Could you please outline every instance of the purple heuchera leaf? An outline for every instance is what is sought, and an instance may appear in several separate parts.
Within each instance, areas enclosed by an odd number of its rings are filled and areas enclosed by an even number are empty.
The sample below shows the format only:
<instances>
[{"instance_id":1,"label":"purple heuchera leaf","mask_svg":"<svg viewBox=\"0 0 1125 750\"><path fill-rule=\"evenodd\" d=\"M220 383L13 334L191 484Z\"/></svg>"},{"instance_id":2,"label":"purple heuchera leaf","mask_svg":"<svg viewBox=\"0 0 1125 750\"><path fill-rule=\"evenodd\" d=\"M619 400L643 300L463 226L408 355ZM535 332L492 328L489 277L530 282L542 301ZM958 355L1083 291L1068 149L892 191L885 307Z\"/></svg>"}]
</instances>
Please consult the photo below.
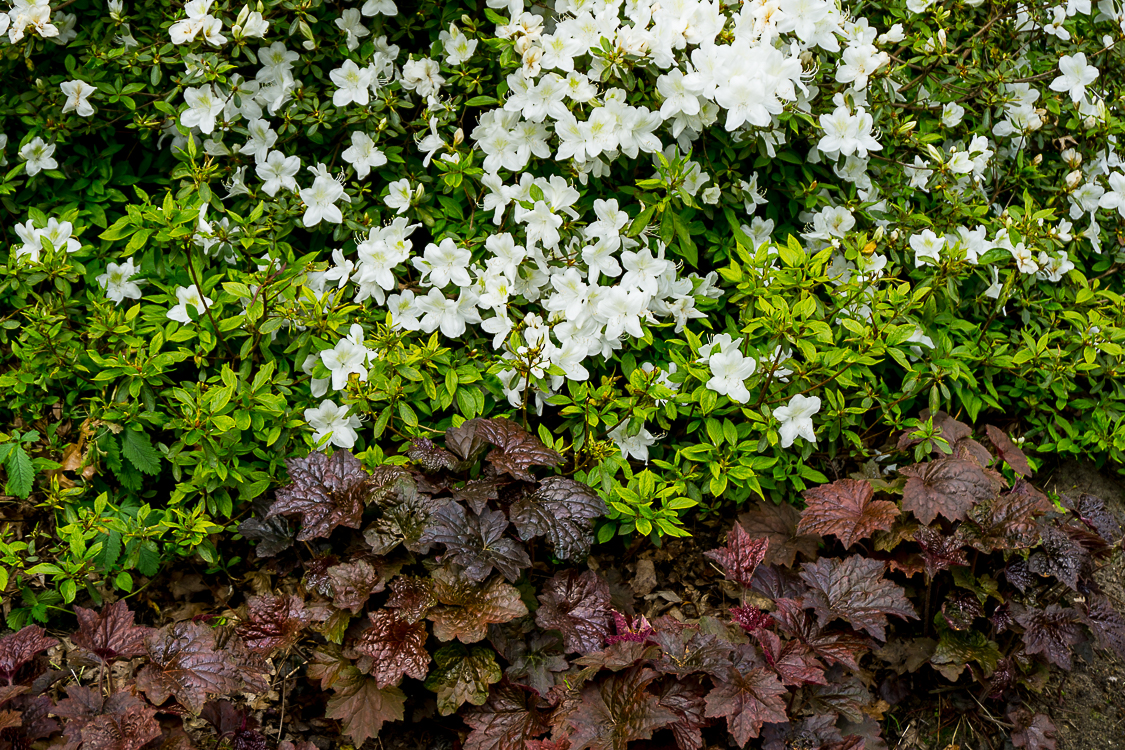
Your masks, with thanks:
<instances>
[{"instance_id":1,"label":"purple heuchera leaf","mask_svg":"<svg viewBox=\"0 0 1125 750\"><path fill-rule=\"evenodd\" d=\"M511 420L501 418L475 420L476 435L497 447L488 454L487 459L499 471L505 472L523 481L534 482L535 478L527 469L535 465L553 467L559 465L562 461L561 455L552 449L547 448L540 440Z\"/></svg>"},{"instance_id":2,"label":"purple heuchera leaf","mask_svg":"<svg viewBox=\"0 0 1125 750\"><path fill-rule=\"evenodd\" d=\"M58 644L58 640L46 636L45 630L38 626L30 625L15 633L0 637L0 679L10 685L15 678L16 674L23 665L31 660L38 654Z\"/></svg>"},{"instance_id":3,"label":"purple heuchera leaf","mask_svg":"<svg viewBox=\"0 0 1125 750\"><path fill-rule=\"evenodd\" d=\"M545 584L539 596L540 606L536 613L536 622L540 627L559 630L563 636L565 648L569 651L586 654L599 650L608 635L611 616L609 587L607 583L594 572L588 570L583 572L571 571L559 573Z\"/></svg>"},{"instance_id":4,"label":"purple heuchera leaf","mask_svg":"<svg viewBox=\"0 0 1125 750\"><path fill-rule=\"evenodd\" d=\"M237 631L250 650L266 653L292 646L302 630L311 620L311 614L305 609L304 602L298 597L293 595L283 596L250 596L248 600L248 619L238 625Z\"/></svg>"},{"instance_id":5,"label":"purple heuchera leaf","mask_svg":"<svg viewBox=\"0 0 1125 750\"><path fill-rule=\"evenodd\" d=\"M386 609L368 613L372 625L360 635L354 648L356 652L371 657L374 663L370 673L380 688L398 684L404 675L420 680L425 678L428 672L430 656L425 646L427 634L424 622L410 623L400 618L394 610Z\"/></svg>"},{"instance_id":6,"label":"purple heuchera leaf","mask_svg":"<svg viewBox=\"0 0 1125 750\"><path fill-rule=\"evenodd\" d=\"M822 626L836 619L844 619L855 629L862 629L882 641L886 641L885 628L888 614L907 619L918 619L902 588L884 578L885 563L856 555L843 560L829 559L803 564L800 575L811 588L806 598L806 605L814 608Z\"/></svg>"},{"instance_id":7,"label":"purple heuchera leaf","mask_svg":"<svg viewBox=\"0 0 1125 750\"><path fill-rule=\"evenodd\" d=\"M372 479L355 457L347 450L337 450L330 458L323 453L315 452L302 459L288 459L286 463L292 483L277 490L275 501L266 515L266 519L279 515L299 515L302 519L302 526L296 538L303 541L329 536L336 527L341 525L356 529L360 528L362 514L372 493Z\"/></svg>"},{"instance_id":8,"label":"purple heuchera leaf","mask_svg":"<svg viewBox=\"0 0 1125 750\"><path fill-rule=\"evenodd\" d=\"M1016 621L1026 629L1022 636L1027 654L1041 653L1050 662L1067 670L1072 669L1071 653L1073 646L1080 642L1081 634L1078 624L1079 616L1077 611L1071 608L1064 608L1057 604L1053 604L1044 609L1029 609L1016 617Z\"/></svg>"},{"instance_id":9,"label":"purple heuchera leaf","mask_svg":"<svg viewBox=\"0 0 1125 750\"><path fill-rule=\"evenodd\" d=\"M759 629L769 627L773 622L772 616L767 612L751 606L737 606L730 609L732 620L744 630L751 633Z\"/></svg>"},{"instance_id":10,"label":"purple heuchera leaf","mask_svg":"<svg viewBox=\"0 0 1125 750\"><path fill-rule=\"evenodd\" d=\"M652 671L637 666L612 675L600 682L587 685L581 690L579 706L566 717L573 730L570 737L570 750L621 750L633 741L650 739L655 731L673 724L679 719L677 713L662 704L659 697L648 691L648 687L658 675Z\"/></svg>"},{"instance_id":11,"label":"purple heuchera leaf","mask_svg":"<svg viewBox=\"0 0 1125 750\"><path fill-rule=\"evenodd\" d=\"M509 522L502 511L486 511L480 515L467 513L459 503L450 502L438 510L431 519L431 523L423 537L423 542L441 543L446 548L441 561L461 566L466 577L473 581L482 581L496 568L510 581L517 581L523 569L530 566L530 561L524 548L512 539L503 537Z\"/></svg>"},{"instance_id":12,"label":"purple heuchera leaf","mask_svg":"<svg viewBox=\"0 0 1125 750\"><path fill-rule=\"evenodd\" d=\"M642 615L632 618L614 610L612 613L616 631L616 635L608 636L605 641L609 645L620 642L630 642L643 643L650 639L653 634L654 630L646 617Z\"/></svg>"},{"instance_id":13,"label":"purple heuchera leaf","mask_svg":"<svg viewBox=\"0 0 1125 750\"><path fill-rule=\"evenodd\" d=\"M107 697L99 690L70 684L67 688L68 697L58 702L51 710L53 714L65 719L63 732L68 741L64 748L68 749L81 747L85 750L138 750L161 734L160 724L155 718L156 710L129 692L119 692Z\"/></svg>"},{"instance_id":14,"label":"purple heuchera leaf","mask_svg":"<svg viewBox=\"0 0 1125 750\"><path fill-rule=\"evenodd\" d=\"M148 634L146 642L151 661L137 674L136 683L154 705L161 705L170 695L191 712L198 714L209 696L229 694L239 689L243 682L240 673L241 666L229 648L218 649L215 631L201 623L181 622Z\"/></svg>"},{"instance_id":15,"label":"purple heuchera leaf","mask_svg":"<svg viewBox=\"0 0 1125 750\"><path fill-rule=\"evenodd\" d=\"M785 722L787 718L786 707L782 697L787 691L772 671L765 667L739 668L732 667L727 680L718 683L706 696L706 716L710 718L726 717L729 732L739 747L744 747L751 738L758 737L763 724Z\"/></svg>"},{"instance_id":16,"label":"purple heuchera leaf","mask_svg":"<svg viewBox=\"0 0 1125 750\"><path fill-rule=\"evenodd\" d=\"M1028 570L1038 575L1056 577L1074 591L1078 591L1078 577L1087 556L1085 551L1064 532L1052 524L1041 524L1040 531L1041 544L1028 559Z\"/></svg>"},{"instance_id":17,"label":"purple heuchera leaf","mask_svg":"<svg viewBox=\"0 0 1125 750\"><path fill-rule=\"evenodd\" d=\"M453 454L435 445L431 440L424 438L413 438L406 455L426 472L434 472L454 469L460 463Z\"/></svg>"},{"instance_id":18,"label":"purple heuchera leaf","mask_svg":"<svg viewBox=\"0 0 1125 750\"><path fill-rule=\"evenodd\" d=\"M575 560L587 554L593 541L593 521L606 513L605 502L592 488L574 480L562 477L551 477L542 481L536 491L525 495L513 503L509 511L512 522L519 532L521 539L526 540L536 536L545 536L552 547L557 558L561 560Z\"/></svg>"},{"instance_id":19,"label":"purple heuchera leaf","mask_svg":"<svg viewBox=\"0 0 1125 750\"><path fill-rule=\"evenodd\" d=\"M120 658L130 658L145 653L145 639L151 628L134 626L134 615L124 601L119 601L105 607L100 614L82 607L74 607L80 629L71 637L74 643L92 653L105 662Z\"/></svg>"},{"instance_id":20,"label":"purple heuchera leaf","mask_svg":"<svg viewBox=\"0 0 1125 750\"><path fill-rule=\"evenodd\" d=\"M954 458L943 458L926 463L905 467L899 472L908 478L903 493L902 509L910 511L924 524L930 524L939 514L952 521L962 520L972 507L978 503L992 498L994 494L991 482L980 466L969 460Z\"/></svg>"},{"instance_id":21,"label":"purple heuchera leaf","mask_svg":"<svg viewBox=\"0 0 1125 750\"><path fill-rule=\"evenodd\" d=\"M856 542L869 537L877 530L890 530L900 510L894 502L883 500L874 500L874 493L870 483L864 480L842 479L830 484L822 485L807 490L803 496L807 504L798 526L799 532L836 536L846 549Z\"/></svg>"},{"instance_id":22,"label":"purple heuchera leaf","mask_svg":"<svg viewBox=\"0 0 1125 750\"><path fill-rule=\"evenodd\" d=\"M456 566L438 568L433 571L434 594L441 605L431 610L426 617L434 623L434 635L441 641L459 640L464 643L473 643L485 637L488 625L505 623L528 614L527 608L520 598L519 591L497 576L484 584L468 580Z\"/></svg>"},{"instance_id":23,"label":"purple heuchera leaf","mask_svg":"<svg viewBox=\"0 0 1125 750\"><path fill-rule=\"evenodd\" d=\"M764 560L769 544L768 538L752 539L738 522L727 535L727 546L706 552L705 556L713 560L721 566L727 578L740 584L745 587L751 586L755 569Z\"/></svg>"},{"instance_id":24,"label":"purple heuchera leaf","mask_svg":"<svg viewBox=\"0 0 1125 750\"><path fill-rule=\"evenodd\" d=\"M1056 729L1049 717L1041 713L1032 714L1028 709L1019 708L1007 714L1014 726L1011 738L1013 746L1030 750L1056 750Z\"/></svg>"},{"instance_id":25,"label":"purple heuchera leaf","mask_svg":"<svg viewBox=\"0 0 1125 750\"><path fill-rule=\"evenodd\" d=\"M545 733L549 728L549 714L542 702L532 691L504 682L492 689L486 702L478 708L472 708L462 712L462 718L471 729L464 745L465 750L524 750L528 741Z\"/></svg>"},{"instance_id":26,"label":"purple heuchera leaf","mask_svg":"<svg viewBox=\"0 0 1125 750\"><path fill-rule=\"evenodd\" d=\"M1091 594L1086 597L1086 601L1083 607L1084 613L1083 621L1090 629L1101 648L1115 652L1120 657L1125 659L1125 620L1120 613L1115 610L1107 596L1100 594Z\"/></svg>"}]
</instances>

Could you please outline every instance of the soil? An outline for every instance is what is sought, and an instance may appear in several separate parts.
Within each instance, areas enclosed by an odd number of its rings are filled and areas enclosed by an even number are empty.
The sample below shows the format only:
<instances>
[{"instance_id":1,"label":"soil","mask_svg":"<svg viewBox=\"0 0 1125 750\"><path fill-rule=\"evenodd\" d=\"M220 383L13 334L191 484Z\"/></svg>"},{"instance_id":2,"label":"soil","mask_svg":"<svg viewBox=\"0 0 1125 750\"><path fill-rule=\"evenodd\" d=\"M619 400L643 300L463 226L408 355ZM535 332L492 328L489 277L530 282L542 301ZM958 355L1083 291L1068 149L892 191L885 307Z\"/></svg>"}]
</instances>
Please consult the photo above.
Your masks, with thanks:
<instances>
[{"instance_id":1,"label":"soil","mask_svg":"<svg viewBox=\"0 0 1125 750\"><path fill-rule=\"evenodd\" d=\"M1125 707L1120 700L1125 685L1125 662L1105 652L1097 651L1078 658L1071 673L1056 673L1034 709L1050 714L1058 730L1058 750L1125 750ZM1044 484L1047 489L1067 495L1086 493L1101 497L1120 518L1125 518L1125 484L1107 472L1100 472L1088 464L1069 462L1061 466ZM1098 582L1119 605L1125 602L1125 555L1120 555L1097 573Z\"/></svg>"}]
</instances>

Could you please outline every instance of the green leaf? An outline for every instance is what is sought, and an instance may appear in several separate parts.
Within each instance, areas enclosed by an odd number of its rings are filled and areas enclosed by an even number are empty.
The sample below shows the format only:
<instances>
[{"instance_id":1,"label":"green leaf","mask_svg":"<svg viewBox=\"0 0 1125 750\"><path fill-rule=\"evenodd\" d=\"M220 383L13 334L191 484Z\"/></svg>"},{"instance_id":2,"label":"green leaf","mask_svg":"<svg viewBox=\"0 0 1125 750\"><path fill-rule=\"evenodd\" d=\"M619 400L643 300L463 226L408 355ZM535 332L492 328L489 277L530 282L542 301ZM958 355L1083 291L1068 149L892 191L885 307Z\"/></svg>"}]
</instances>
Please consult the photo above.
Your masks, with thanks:
<instances>
[{"instance_id":1,"label":"green leaf","mask_svg":"<svg viewBox=\"0 0 1125 750\"><path fill-rule=\"evenodd\" d=\"M7 493L26 499L30 494L33 487L34 471L31 460L22 445L16 444L9 454L5 463L8 478L7 487Z\"/></svg>"},{"instance_id":2,"label":"green leaf","mask_svg":"<svg viewBox=\"0 0 1125 750\"><path fill-rule=\"evenodd\" d=\"M147 434L140 430L126 429L122 434L122 451L124 456L137 470L150 475L158 474L160 470L161 455L155 448Z\"/></svg>"}]
</instances>

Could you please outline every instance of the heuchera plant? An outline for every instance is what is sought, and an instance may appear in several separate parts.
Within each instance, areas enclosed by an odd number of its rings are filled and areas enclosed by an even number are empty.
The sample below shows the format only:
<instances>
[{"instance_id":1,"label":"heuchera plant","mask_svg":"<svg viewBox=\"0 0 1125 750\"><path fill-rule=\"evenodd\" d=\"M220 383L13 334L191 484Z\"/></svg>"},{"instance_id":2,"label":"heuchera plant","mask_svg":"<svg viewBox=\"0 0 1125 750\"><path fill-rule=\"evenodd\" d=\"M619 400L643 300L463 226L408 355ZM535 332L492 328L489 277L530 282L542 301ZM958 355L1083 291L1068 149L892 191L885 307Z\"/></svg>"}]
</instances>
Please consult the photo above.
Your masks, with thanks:
<instances>
[{"instance_id":1,"label":"heuchera plant","mask_svg":"<svg viewBox=\"0 0 1125 750\"><path fill-rule=\"evenodd\" d=\"M922 459L891 480L861 473L807 490L804 510L761 502L739 518L722 547L705 554L739 600L715 616L647 618L595 571L578 566L590 549L594 519L604 510L592 489L560 475L539 479L532 469L558 465L560 457L515 422L477 418L445 432L444 446L416 439L408 463L368 467L346 450L289 460L290 483L241 528L273 566L302 575L296 589L248 597L234 629L190 621L155 629L137 626L123 601L96 613L80 608L68 662L93 669L54 670L38 655L60 643L35 625L0 640L0 750L63 733L68 748L192 747L175 715L197 713L238 750L262 750L270 746L251 715L227 701L240 691L264 691L269 670L295 652L307 656L306 676L327 693L324 711L357 746L406 716L406 706L433 693L438 714L462 718L465 750L621 750L642 739L693 750L722 741L771 749L859 750L884 747L879 721L891 706L926 692L936 679L969 692L1008 716L1015 747L1055 749L1051 720L1022 706L1021 691L1040 689L1050 667L1072 668L1074 651L1091 645L1125 655L1125 622L1093 577L1099 562L1122 545L1122 526L1101 500L1087 495L1054 503L1029 483L1031 465L1002 430L986 427L995 455L964 425L940 411L897 444ZM129 671L121 663L143 656Z\"/></svg>"}]
</instances>

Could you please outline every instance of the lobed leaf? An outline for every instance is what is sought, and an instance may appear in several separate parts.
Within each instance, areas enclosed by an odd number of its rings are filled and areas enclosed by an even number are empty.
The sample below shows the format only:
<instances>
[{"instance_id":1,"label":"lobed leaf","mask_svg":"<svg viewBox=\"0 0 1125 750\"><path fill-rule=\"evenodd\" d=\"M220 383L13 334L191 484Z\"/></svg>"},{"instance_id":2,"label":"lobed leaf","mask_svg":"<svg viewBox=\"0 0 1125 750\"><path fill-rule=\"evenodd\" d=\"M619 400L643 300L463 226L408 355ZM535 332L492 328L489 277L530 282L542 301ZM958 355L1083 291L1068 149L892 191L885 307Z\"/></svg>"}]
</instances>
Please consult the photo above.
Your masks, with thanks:
<instances>
[{"instance_id":1,"label":"lobed leaf","mask_svg":"<svg viewBox=\"0 0 1125 750\"><path fill-rule=\"evenodd\" d=\"M727 543L725 547L705 552L705 556L713 560L721 566L727 578L747 588L751 586L755 569L764 560L769 544L769 538L752 539L739 523L735 524L727 536Z\"/></svg>"},{"instance_id":2,"label":"lobed leaf","mask_svg":"<svg viewBox=\"0 0 1125 750\"><path fill-rule=\"evenodd\" d=\"M427 632L423 622L411 623L401 619L394 610L385 609L367 613L372 625L360 634L354 648L356 652L371 657L374 663L370 675L374 677L379 688L399 684L404 675L421 680L426 677L431 657L426 649Z\"/></svg>"},{"instance_id":3,"label":"lobed leaf","mask_svg":"<svg viewBox=\"0 0 1125 750\"><path fill-rule=\"evenodd\" d=\"M449 502L434 514L422 542L434 542L444 545L446 550L441 560L462 567L464 576L473 581L482 582L495 568L510 581L518 580L523 569L529 567L531 563L524 548L515 541L503 536L509 522L502 511L485 511L481 514L468 514L459 503Z\"/></svg>"},{"instance_id":4,"label":"lobed leaf","mask_svg":"<svg viewBox=\"0 0 1125 750\"><path fill-rule=\"evenodd\" d=\"M897 504L884 500L873 500L874 492L869 482L863 480L843 479L832 483L811 488L802 495L807 503L798 526L799 532L836 536L845 548L851 547L854 543L871 536L878 530L889 531L900 512Z\"/></svg>"},{"instance_id":5,"label":"lobed leaf","mask_svg":"<svg viewBox=\"0 0 1125 750\"><path fill-rule=\"evenodd\" d=\"M463 704L467 702L478 706L485 704L489 694L489 686L500 681L502 674L492 650L482 646L467 647L459 643L443 646L434 653L435 667L425 681L425 687L436 693L439 713L444 716L454 713Z\"/></svg>"},{"instance_id":6,"label":"lobed leaf","mask_svg":"<svg viewBox=\"0 0 1125 750\"><path fill-rule=\"evenodd\" d=\"M582 572L572 571L558 573L544 585L539 597L540 606L536 613L536 622L540 627L558 630L561 634L567 651L588 654L600 649L609 633L611 615L609 586L605 581L592 571L587 570Z\"/></svg>"},{"instance_id":7,"label":"lobed leaf","mask_svg":"<svg viewBox=\"0 0 1125 750\"><path fill-rule=\"evenodd\" d=\"M434 635L441 641L459 640L464 643L473 643L481 640L485 637L488 625L508 622L529 613L517 590L497 577L483 584L469 580L454 567L443 567L435 570L432 575L434 582L434 595L442 605L430 611L427 618L434 623Z\"/></svg>"},{"instance_id":8,"label":"lobed leaf","mask_svg":"<svg viewBox=\"0 0 1125 750\"><path fill-rule=\"evenodd\" d=\"M361 517L372 492L372 479L355 457L347 450L338 450L330 457L317 451L302 459L287 459L286 463L292 483L276 491L276 499L266 515L267 519L280 515L301 516L301 528L296 538L303 541L329 536L336 527L341 525L356 529L360 528Z\"/></svg>"},{"instance_id":9,"label":"lobed leaf","mask_svg":"<svg viewBox=\"0 0 1125 750\"><path fill-rule=\"evenodd\" d=\"M827 558L814 563L802 564L800 576L812 588L806 598L806 604L814 608L822 626L836 619L844 619L853 628L862 629L881 641L886 641L885 628L888 614L905 619L918 619L913 607L907 599L902 588L884 578L885 564L880 561L855 555L842 560Z\"/></svg>"},{"instance_id":10,"label":"lobed leaf","mask_svg":"<svg viewBox=\"0 0 1125 750\"><path fill-rule=\"evenodd\" d=\"M587 555L593 542L593 521L606 514L606 505L600 496L589 486L565 477L551 477L542 481L534 492L523 496L513 503L509 510L510 519L517 529L522 540L527 540L537 536L545 536L552 547L556 558L563 560L576 560Z\"/></svg>"},{"instance_id":11,"label":"lobed leaf","mask_svg":"<svg viewBox=\"0 0 1125 750\"><path fill-rule=\"evenodd\" d=\"M991 482L980 467L969 459L946 458L903 468L899 472L908 478L903 494L902 508L911 512L924 524L930 524L939 514L952 521L962 520L974 505L992 498L994 494Z\"/></svg>"},{"instance_id":12,"label":"lobed leaf","mask_svg":"<svg viewBox=\"0 0 1125 750\"><path fill-rule=\"evenodd\" d=\"M534 465L553 467L562 463L562 456L552 449L548 448L536 437L514 422L504 418L475 420L475 436L484 439L496 447L488 454L487 459L499 472L505 472L518 479L530 482L536 481L534 476L527 470Z\"/></svg>"}]
</instances>

